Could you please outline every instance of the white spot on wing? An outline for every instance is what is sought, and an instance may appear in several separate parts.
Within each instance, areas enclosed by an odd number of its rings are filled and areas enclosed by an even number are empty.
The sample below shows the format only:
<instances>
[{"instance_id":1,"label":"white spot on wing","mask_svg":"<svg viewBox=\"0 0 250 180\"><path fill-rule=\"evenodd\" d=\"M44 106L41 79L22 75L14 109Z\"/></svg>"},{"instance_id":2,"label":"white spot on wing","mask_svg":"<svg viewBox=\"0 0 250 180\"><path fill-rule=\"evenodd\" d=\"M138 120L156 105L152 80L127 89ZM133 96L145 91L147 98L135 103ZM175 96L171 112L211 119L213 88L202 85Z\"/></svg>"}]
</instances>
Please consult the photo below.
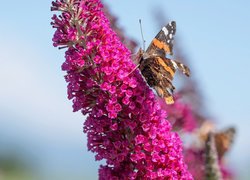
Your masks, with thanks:
<instances>
[{"instance_id":1,"label":"white spot on wing","mask_svg":"<svg viewBox=\"0 0 250 180\"><path fill-rule=\"evenodd\" d=\"M180 66L184 69L186 68L184 66L181 62Z\"/></svg>"},{"instance_id":2,"label":"white spot on wing","mask_svg":"<svg viewBox=\"0 0 250 180\"><path fill-rule=\"evenodd\" d=\"M162 29L162 30L166 36L168 35L168 31L166 27L164 26Z\"/></svg>"},{"instance_id":3,"label":"white spot on wing","mask_svg":"<svg viewBox=\"0 0 250 180\"><path fill-rule=\"evenodd\" d=\"M178 67L177 63L173 60L171 60L171 62L175 68L176 70Z\"/></svg>"}]
</instances>

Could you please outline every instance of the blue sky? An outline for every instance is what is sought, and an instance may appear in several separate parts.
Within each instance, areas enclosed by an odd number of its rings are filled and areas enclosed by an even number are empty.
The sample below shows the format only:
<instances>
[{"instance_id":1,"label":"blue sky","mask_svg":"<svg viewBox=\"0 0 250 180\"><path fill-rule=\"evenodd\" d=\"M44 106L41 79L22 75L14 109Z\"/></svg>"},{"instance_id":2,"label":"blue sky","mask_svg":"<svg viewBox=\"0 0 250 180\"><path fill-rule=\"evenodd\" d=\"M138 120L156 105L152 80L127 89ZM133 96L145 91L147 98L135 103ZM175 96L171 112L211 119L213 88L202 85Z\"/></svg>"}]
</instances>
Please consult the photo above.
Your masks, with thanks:
<instances>
[{"instance_id":1,"label":"blue sky","mask_svg":"<svg viewBox=\"0 0 250 180\"><path fill-rule=\"evenodd\" d=\"M50 0L38 1L24 0L15 2L4 0L1 4L0 19L1 26L0 33L1 44L0 59L0 80L1 84L0 93L0 153L12 151L32 160L36 171L45 176L50 176L55 172L63 172L67 174L74 174L82 179L96 179L98 163L94 162L93 154L86 151L86 139L82 131L82 124L85 118L78 113L72 113L71 102L66 99L66 87L60 67L64 59L63 50L58 50L52 46L51 39L54 31L50 26L50 18L52 14L50 10ZM233 149L228 155L229 160L239 172L246 174L250 163L250 140L248 142L250 122L249 114L250 106L249 98L250 86L250 63L249 59L250 55L250 21L250 1L228 1L224 0L218 1L213 0L204 2L196 0L190 1L168 1L162 0L146 1L138 0L133 2L104 0L111 10L119 19L119 24L129 36L141 42L138 19L142 19L144 36L147 45L159 30L160 28L154 12L162 13L162 20L168 19L177 21L177 32L176 36L184 53L190 61L194 76L205 98L205 104L212 117L216 120L221 128L231 125L235 125L238 131Z\"/></svg>"}]
</instances>

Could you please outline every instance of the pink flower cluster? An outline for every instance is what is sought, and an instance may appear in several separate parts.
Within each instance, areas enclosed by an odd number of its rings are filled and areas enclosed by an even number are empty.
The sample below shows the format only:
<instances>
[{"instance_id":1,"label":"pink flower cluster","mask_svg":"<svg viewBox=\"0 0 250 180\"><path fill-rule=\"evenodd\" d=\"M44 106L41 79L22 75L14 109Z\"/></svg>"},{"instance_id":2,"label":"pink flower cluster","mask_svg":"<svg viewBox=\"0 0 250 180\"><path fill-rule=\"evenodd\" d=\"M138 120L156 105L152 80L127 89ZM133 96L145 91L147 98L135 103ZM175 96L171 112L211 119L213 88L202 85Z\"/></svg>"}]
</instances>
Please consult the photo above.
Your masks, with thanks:
<instances>
[{"instance_id":1,"label":"pink flower cluster","mask_svg":"<svg viewBox=\"0 0 250 180\"><path fill-rule=\"evenodd\" d=\"M168 113L168 119L170 122L172 126L175 131L182 131L190 133L196 129L198 125L197 123L197 119L195 117L191 108L189 104L184 104L186 103L179 101L178 96L173 105L167 105L164 103L163 102L162 106Z\"/></svg>"},{"instance_id":2,"label":"pink flower cluster","mask_svg":"<svg viewBox=\"0 0 250 180\"><path fill-rule=\"evenodd\" d=\"M184 150L185 163L186 161L187 163L189 172L193 175L194 179L200 180L198 179L204 179L205 177L205 156L204 149L192 148L188 148Z\"/></svg>"},{"instance_id":3,"label":"pink flower cluster","mask_svg":"<svg viewBox=\"0 0 250 180\"><path fill-rule=\"evenodd\" d=\"M157 102L153 93L149 88L138 71L130 73L135 66L131 60L131 53L121 42L110 26L109 22L105 16L102 9L102 5L99 0L57 0L52 3L52 10L62 11L61 15L54 15L52 24L56 31L53 38L54 46L65 47L67 48L65 55L66 61L62 64L62 69L68 73L65 77L68 84L68 98L72 99L74 111L80 111L88 116L84 124L84 132L87 133L88 141L88 149L96 154L96 160L106 159L106 165L101 166L99 170L99 179L193 179L183 160L181 140L175 132L171 132L171 124L166 119L166 113Z\"/></svg>"},{"instance_id":4,"label":"pink flower cluster","mask_svg":"<svg viewBox=\"0 0 250 180\"><path fill-rule=\"evenodd\" d=\"M196 148L192 147L193 148L188 148L184 150L185 163L186 161L187 163L189 172L193 175L194 179L204 179L205 177L205 164L206 166L205 159L205 154L204 149L200 148ZM222 159L218 161L220 162L219 163L220 171L223 179L226 180L231 180L235 179L234 174L231 169L228 169L223 162Z\"/></svg>"}]
</instances>

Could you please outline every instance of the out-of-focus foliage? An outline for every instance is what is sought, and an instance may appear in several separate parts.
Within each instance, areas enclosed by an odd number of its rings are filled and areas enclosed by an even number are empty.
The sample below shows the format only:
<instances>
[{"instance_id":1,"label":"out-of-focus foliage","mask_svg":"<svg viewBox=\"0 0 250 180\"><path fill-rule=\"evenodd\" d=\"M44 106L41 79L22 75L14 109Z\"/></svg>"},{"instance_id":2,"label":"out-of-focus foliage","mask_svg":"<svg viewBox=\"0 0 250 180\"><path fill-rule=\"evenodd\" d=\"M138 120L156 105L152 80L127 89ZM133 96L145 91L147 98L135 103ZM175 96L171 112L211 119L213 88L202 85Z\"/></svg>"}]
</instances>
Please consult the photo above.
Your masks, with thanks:
<instances>
[{"instance_id":1,"label":"out-of-focus foliage","mask_svg":"<svg viewBox=\"0 0 250 180\"><path fill-rule=\"evenodd\" d=\"M30 180L34 179L33 173L31 169L27 163L24 160L20 159L20 157L13 153L14 154L0 155L0 180Z\"/></svg>"}]
</instances>

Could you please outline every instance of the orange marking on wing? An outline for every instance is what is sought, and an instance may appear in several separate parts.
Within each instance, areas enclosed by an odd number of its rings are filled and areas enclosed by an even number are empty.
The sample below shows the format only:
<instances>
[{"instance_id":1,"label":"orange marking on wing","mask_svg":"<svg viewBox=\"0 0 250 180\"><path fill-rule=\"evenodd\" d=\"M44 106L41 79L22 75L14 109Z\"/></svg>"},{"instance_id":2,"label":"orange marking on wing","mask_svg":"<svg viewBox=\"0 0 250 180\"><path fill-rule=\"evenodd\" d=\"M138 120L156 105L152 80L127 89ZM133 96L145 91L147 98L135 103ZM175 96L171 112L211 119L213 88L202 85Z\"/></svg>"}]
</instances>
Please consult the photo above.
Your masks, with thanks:
<instances>
[{"instance_id":1,"label":"orange marking on wing","mask_svg":"<svg viewBox=\"0 0 250 180\"><path fill-rule=\"evenodd\" d=\"M164 97L164 93L163 89L157 86L154 87L158 95L159 96L163 98L164 98L165 102L167 103L165 104L173 104L174 102L174 100L172 96L169 96L165 97L167 96Z\"/></svg>"},{"instance_id":2,"label":"orange marking on wing","mask_svg":"<svg viewBox=\"0 0 250 180\"><path fill-rule=\"evenodd\" d=\"M163 66L166 71L169 72L172 77L174 76L174 71L166 64L162 58L158 57L157 56L158 63L162 66Z\"/></svg>"},{"instance_id":3,"label":"orange marking on wing","mask_svg":"<svg viewBox=\"0 0 250 180\"><path fill-rule=\"evenodd\" d=\"M153 44L157 47L164 50L165 52L170 53L170 47L165 43L160 41L155 38L153 40Z\"/></svg>"},{"instance_id":4,"label":"orange marking on wing","mask_svg":"<svg viewBox=\"0 0 250 180\"><path fill-rule=\"evenodd\" d=\"M163 98L165 99L166 104L173 104L174 102L173 97L171 96Z\"/></svg>"}]
</instances>

